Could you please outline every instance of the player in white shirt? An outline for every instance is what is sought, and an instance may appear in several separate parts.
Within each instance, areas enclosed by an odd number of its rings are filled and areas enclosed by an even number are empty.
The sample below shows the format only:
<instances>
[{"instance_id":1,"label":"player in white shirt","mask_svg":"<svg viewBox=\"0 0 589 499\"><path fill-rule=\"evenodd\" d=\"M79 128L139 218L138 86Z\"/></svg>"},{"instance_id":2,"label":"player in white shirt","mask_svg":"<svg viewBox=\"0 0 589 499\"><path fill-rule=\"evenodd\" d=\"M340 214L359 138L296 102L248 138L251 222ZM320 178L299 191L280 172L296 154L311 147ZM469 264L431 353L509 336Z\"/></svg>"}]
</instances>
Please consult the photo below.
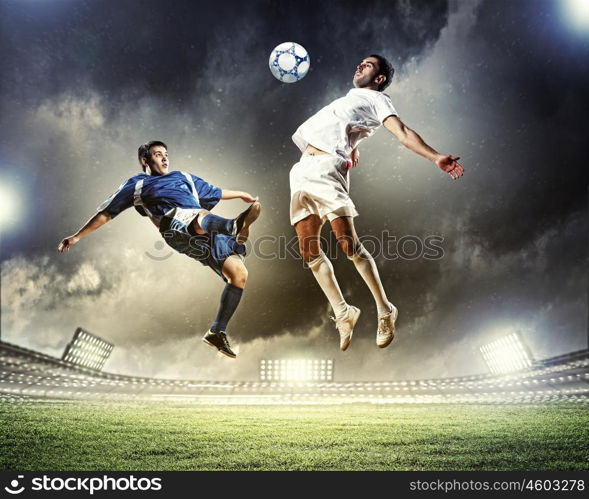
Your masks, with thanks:
<instances>
[{"instance_id":1,"label":"player in white shirt","mask_svg":"<svg viewBox=\"0 0 589 499\"><path fill-rule=\"evenodd\" d=\"M336 279L331 262L321 250L319 239L322 226L328 219L341 248L353 262L372 293L378 309L377 345L381 348L388 346L394 338L397 309L388 299L381 282L374 260L361 244L355 230L353 219L358 214L349 194L349 168L357 166L359 158L358 143L369 136L382 124L407 148L431 161L455 180L463 175L463 167L458 162L458 157L441 154L424 142L422 138L399 119L390 99L383 91L391 82L395 70L385 58L375 54L364 59L357 67L353 79L354 88L344 97L337 99L304 122L291 138L303 153L300 160L290 171L291 202L290 217L298 236L301 255L311 270L334 310L336 326L340 335L340 349L346 351L351 341L354 327L360 315L360 310L346 302Z\"/></svg>"}]
</instances>

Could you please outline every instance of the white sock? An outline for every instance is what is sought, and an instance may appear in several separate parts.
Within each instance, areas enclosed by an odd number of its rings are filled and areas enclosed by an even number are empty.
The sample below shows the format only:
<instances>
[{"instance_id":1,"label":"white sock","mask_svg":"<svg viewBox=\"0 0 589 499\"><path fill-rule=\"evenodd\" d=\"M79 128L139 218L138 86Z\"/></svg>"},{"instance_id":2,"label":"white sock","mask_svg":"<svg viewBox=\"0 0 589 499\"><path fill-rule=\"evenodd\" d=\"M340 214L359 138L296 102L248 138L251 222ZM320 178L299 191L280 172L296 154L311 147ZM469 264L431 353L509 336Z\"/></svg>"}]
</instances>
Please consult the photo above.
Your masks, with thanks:
<instances>
[{"instance_id":1,"label":"white sock","mask_svg":"<svg viewBox=\"0 0 589 499\"><path fill-rule=\"evenodd\" d=\"M341 291L335 276L332 264L322 251L319 257L308 263L308 265L332 307L336 318L340 318L346 315L348 310L348 306Z\"/></svg>"},{"instance_id":2,"label":"white sock","mask_svg":"<svg viewBox=\"0 0 589 499\"><path fill-rule=\"evenodd\" d=\"M375 300L379 316L389 313L391 311L388 299L382 285L376 265L373 258L362 245L359 250L350 258L355 265L357 270L365 281Z\"/></svg>"}]
</instances>

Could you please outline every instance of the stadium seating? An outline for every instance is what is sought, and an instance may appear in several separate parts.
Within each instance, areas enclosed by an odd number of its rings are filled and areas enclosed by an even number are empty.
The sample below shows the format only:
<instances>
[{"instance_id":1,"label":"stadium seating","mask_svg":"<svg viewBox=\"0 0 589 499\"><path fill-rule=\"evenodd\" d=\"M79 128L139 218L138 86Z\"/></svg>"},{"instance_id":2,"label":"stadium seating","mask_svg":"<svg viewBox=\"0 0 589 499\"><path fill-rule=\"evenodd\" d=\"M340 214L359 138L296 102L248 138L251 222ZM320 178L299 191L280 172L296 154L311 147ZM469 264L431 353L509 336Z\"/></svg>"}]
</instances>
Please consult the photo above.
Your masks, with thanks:
<instances>
[{"instance_id":1,"label":"stadium seating","mask_svg":"<svg viewBox=\"0 0 589 499\"><path fill-rule=\"evenodd\" d=\"M205 381L147 378L119 375L80 367L47 355L0 341L0 402L17 403L40 399L63 400L119 400L130 401L169 400L211 404L276 404L303 403L307 404L368 402L375 403L532 403L568 400L583 403L589 402L589 349L537 362L531 368L505 375L482 375L449 378L371 382L323 382Z\"/></svg>"}]
</instances>

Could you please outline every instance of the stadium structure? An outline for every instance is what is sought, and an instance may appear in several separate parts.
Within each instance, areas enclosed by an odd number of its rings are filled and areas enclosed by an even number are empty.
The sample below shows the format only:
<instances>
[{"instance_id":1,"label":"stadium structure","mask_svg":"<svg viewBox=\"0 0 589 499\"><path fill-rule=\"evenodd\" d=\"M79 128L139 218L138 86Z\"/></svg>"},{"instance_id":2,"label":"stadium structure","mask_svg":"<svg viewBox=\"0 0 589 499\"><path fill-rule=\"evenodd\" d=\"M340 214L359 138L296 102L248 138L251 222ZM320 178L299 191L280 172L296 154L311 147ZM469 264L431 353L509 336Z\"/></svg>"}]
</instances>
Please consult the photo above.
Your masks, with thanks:
<instances>
[{"instance_id":1,"label":"stadium structure","mask_svg":"<svg viewBox=\"0 0 589 499\"><path fill-rule=\"evenodd\" d=\"M582 403L589 401L589 349L530 363L525 367L510 373L493 373L449 378L370 382L337 382L331 372L325 381L320 380L268 379L267 370L259 381L201 381L137 377L109 373L70 361L72 356L61 359L4 342L0 342L0 402L23 402L37 400L179 401L206 404L306 404L391 403L419 404L428 403L540 403L564 401ZM112 348L106 344L102 348Z\"/></svg>"}]
</instances>

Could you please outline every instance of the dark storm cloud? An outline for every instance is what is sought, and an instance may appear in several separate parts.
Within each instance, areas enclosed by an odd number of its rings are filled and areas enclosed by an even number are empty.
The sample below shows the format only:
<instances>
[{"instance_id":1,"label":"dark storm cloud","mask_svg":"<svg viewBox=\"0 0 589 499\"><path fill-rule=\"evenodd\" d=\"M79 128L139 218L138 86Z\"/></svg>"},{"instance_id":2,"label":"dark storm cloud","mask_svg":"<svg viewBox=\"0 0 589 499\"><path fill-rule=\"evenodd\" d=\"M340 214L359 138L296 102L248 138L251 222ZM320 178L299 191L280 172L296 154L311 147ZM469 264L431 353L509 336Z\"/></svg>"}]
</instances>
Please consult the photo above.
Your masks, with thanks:
<instances>
[{"instance_id":1,"label":"dark storm cloud","mask_svg":"<svg viewBox=\"0 0 589 499\"><path fill-rule=\"evenodd\" d=\"M578 117L588 85L587 45L567 32L551 2L311 2L243 2L236 4L193 3L131 2L105 2L3 2L1 54L6 68L2 75L2 179L15 183L25 201L19 221L2 234L2 334L10 341L57 354L78 324L118 344L110 368L123 372L206 378L253 378L258 357L337 357L338 379L376 379L457 374L482 371L478 345L517 328L540 357L584 347L586 324L586 177L583 150L588 125ZM356 223L361 234L378 237L384 229L395 236L442 236L443 259L377 259L385 287L401 311L399 339L387 351L376 350L373 300L350 262L340 255L334 265L346 297L364 311L350 352L337 354L337 334L329 320L326 302L312 276L296 258L265 260L249 257L250 283L232 327L243 361L227 367L201 348L199 338L214 314L222 284L209 271L180 255L155 263L147 254L163 255L156 230L134 213L126 213L59 259L53 254L56 243L93 213L94 208L136 170L135 147L149 138L163 138L169 145L174 168L189 170L223 187L244 189L261 196L265 214L256 225L256 235L293 236L288 220L288 171L299 155L289 136L311 113L348 90L354 65L371 51L390 55L398 71L389 92L401 117L440 150L462 155L466 176L454 184L424 160L406 151L384 131L361 145L361 166L352 172L352 194L361 214ZM275 45L290 38L303 44L312 56L311 74L295 85L278 84L267 70L268 53ZM243 208L233 201L217 208L226 217Z\"/></svg>"},{"instance_id":2,"label":"dark storm cloud","mask_svg":"<svg viewBox=\"0 0 589 499\"><path fill-rule=\"evenodd\" d=\"M480 149L481 165L479 173L487 190L472 198L483 206L472 208L470 226L478 241L492 252L513 251L548 228L559 225L573 212L586 209L587 169L582 166L579 155L589 130L586 120L579 119L579 110L585 106L589 84L589 51L586 43L581 43L568 33L555 5L550 2L536 2L533 9L525 9L513 2L504 2L500 11L491 1L483 4L479 13L473 50L465 54L465 66L480 67L475 81L482 98L477 103L482 117L488 117ZM501 230L492 230L500 225Z\"/></svg>"},{"instance_id":3,"label":"dark storm cloud","mask_svg":"<svg viewBox=\"0 0 589 499\"><path fill-rule=\"evenodd\" d=\"M153 94L178 105L193 95L195 82L217 77L244 79L241 83L247 90L249 77L258 73L273 46L287 39L296 39L311 51L317 68L324 67L338 75L344 68L337 62L344 55L354 61L364 55L365 47L372 47L383 31L387 33L387 41L395 47L395 58L400 61L419 53L426 44L434 41L445 22L447 6L445 1L397 2L378 1L365 5L350 1L298 1L294 2L258 1L243 2L177 1L172 5L156 0L99 1L3 1L3 37L2 59L11 70L4 75L6 87L17 87L19 95L43 97L61 93L64 88L89 87L115 101ZM203 70L214 60L219 73L212 75ZM350 55L349 46L358 46ZM349 81L349 67L344 74ZM223 51L223 47L231 47L231 51Z\"/></svg>"}]
</instances>

